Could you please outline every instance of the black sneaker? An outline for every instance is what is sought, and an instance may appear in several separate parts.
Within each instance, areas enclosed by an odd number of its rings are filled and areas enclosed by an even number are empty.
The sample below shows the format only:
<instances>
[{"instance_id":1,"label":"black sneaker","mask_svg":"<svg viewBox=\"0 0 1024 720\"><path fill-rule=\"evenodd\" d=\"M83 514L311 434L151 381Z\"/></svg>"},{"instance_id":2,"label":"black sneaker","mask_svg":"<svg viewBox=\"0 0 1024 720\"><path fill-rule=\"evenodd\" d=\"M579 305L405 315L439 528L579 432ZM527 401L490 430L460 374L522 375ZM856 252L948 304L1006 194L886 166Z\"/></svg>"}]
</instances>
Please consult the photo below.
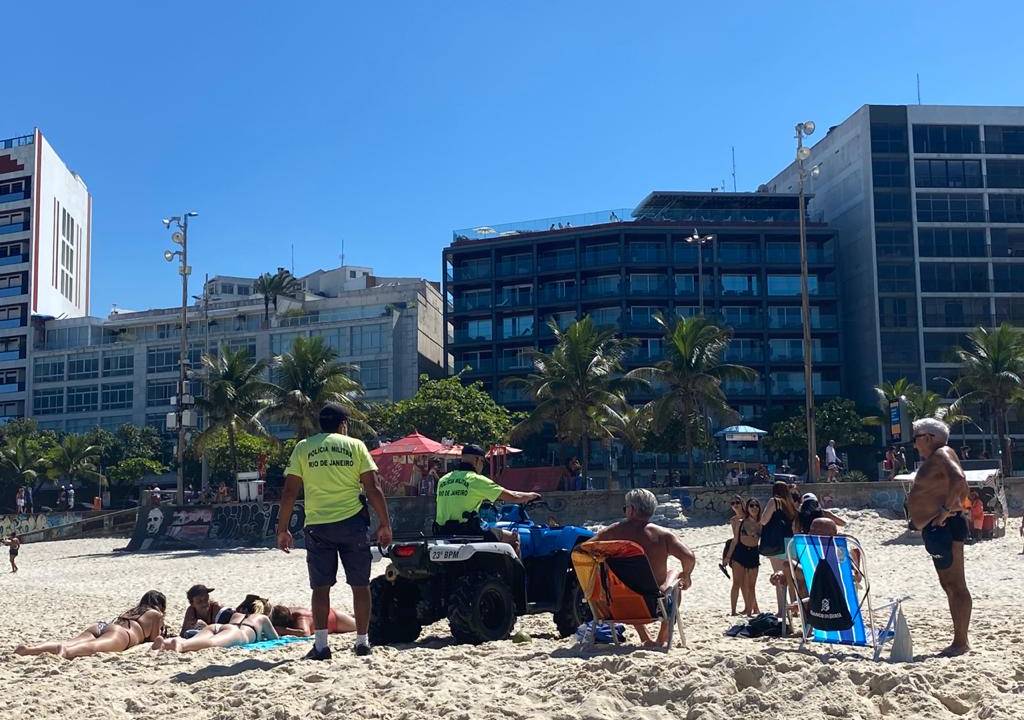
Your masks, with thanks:
<instances>
[{"instance_id":1,"label":"black sneaker","mask_svg":"<svg viewBox=\"0 0 1024 720\"><path fill-rule=\"evenodd\" d=\"M368 656L372 654L372 650L369 644L356 644L354 647L354 652L356 656Z\"/></svg>"},{"instance_id":2,"label":"black sneaker","mask_svg":"<svg viewBox=\"0 0 1024 720\"><path fill-rule=\"evenodd\" d=\"M329 646L319 650L314 645L303 658L305 660L315 660L317 661L330 660L332 656L331 651Z\"/></svg>"}]
</instances>

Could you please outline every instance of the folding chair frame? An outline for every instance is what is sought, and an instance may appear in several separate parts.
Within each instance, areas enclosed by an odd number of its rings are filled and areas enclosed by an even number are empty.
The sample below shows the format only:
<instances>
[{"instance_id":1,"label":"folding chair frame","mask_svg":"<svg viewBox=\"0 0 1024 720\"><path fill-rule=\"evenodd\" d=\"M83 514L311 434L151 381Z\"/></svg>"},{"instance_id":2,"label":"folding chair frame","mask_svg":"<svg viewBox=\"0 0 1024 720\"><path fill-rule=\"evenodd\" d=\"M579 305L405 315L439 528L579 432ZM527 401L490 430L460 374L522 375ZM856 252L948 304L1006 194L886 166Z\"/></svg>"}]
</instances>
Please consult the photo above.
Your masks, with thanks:
<instances>
[{"instance_id":1,"label":"folding chair frame","mask_svg":"<svg viewBox=\"0 0 1024 720\"><path fill-rule=\"evenodd\" d=\"M582 649L592 650L595 644L597 625L603 622L607 622L611 629L614 645L621 645L616 626L617 624L634 625L645 625L658 620L662 623L670 623L666 647L658 649L668 652L673 647L674 633L678 629L679 637L679 644L685 648L687 644L680 609L682 591L678 584L672 589L672 613L669 612L664 594L657 599L658 618L624 619L620 618L614 619L601 617L596 605L589 599L592 594L593 588L583 588L584 592L587 597L593 619L588 631L580 644ZM593 578L595 584L600 573L596 573ZM607 568L602 568L602 572L607 572Z\"/></svg>"},{"instance_id":2,"label":"folding chair frame","mask_svg":"<svg viewBox=\"0 0 1024 720\"><path fill-rule=\"evenodd\" d=\"M854 621L859 615L866 626L869 643L864 645L845 643L829 643L848 645L855 647L872 647L874 661L879 660L885 644L895 639L892 631L904 600L909 599L909 595L893 599L879 607L879 611L890 610L889 617L881 632L876 631L874 619L874 609L871 602L871 586L868 572L866 554L859 540L849 535L843 535L848 549L857 549L860 554L860 563L859 570L863 580L863 591L856 596L856 607L852 608ZM800 649L803 649L808 640L812 639L815 629L809 624L803 598L798 598L798 605L802 627ZM786 547L787 560L792 568L800 567L800 558L793 553L795 543L787 542ZM828 540L834 540L832 536L803 535L800 537ZM810 591L811 579L804 577L805 584ZM862 611L866 604L868 611L866 617Z\"/></svg>"}]
</instances>

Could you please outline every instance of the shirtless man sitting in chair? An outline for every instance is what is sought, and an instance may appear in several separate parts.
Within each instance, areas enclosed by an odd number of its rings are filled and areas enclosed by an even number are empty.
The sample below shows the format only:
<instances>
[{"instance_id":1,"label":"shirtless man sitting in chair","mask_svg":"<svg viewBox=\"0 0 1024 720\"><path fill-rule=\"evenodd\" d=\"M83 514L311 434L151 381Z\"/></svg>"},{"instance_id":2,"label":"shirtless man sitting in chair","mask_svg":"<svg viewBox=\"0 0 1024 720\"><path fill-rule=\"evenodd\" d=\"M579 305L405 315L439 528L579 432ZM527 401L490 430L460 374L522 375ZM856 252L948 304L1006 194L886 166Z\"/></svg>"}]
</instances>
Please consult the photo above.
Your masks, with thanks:
<instances>
[{"instance_id":1,"label":"shirtless man sitting in chair","mask_svg":"<svg viewBox=\"0 0 1024 720\"><path fill-rule=\"evenodd\" d=\"M643 548L659 586L666 596L670 596L673 586L677 584L684 591L691 586L691 576L696 563L695 555L673 532L649 522L657 506L657 498L648 489L633 489L626 494L623 509L626 518L599 532L592 540L623 540L636 542ZM668 624L663 622L657 641L652 641L644 625L635 626L643 644L663 646L667 642ZM667 560L670 556L678 559L683 567L669 569Z\"/></svg>"}]
</instances>

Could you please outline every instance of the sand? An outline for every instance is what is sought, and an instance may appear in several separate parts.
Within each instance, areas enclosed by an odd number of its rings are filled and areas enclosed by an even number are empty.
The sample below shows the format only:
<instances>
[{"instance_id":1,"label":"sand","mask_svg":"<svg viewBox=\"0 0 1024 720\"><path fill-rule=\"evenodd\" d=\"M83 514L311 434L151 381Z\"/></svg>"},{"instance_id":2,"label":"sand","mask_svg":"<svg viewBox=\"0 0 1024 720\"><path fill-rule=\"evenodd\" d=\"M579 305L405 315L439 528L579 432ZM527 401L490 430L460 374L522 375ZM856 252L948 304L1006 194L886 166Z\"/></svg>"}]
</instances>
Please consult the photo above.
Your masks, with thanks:
<instances>
[{"instance_id":1,"label":"sand","mask_svg":"<svg viewBox=\"0 0 1024 720\"><path fill-rule=\"evenodd\" d=\"M188 587L196 581L216 587L215 598L234 603L248 592L261 592L276 602L307 604L304 553L256 549L130 555L113 551L125 545L124 539L74 540L23 546L18 575L0 573L0 685L5 689L0 718L38 719L171 717L191 720L357 718L478 720L666 718L706 719L747 718L1023 718L1024 709L1024 633L1020 632L1023 558L1015 519L1007 537L966 547L968 580L974 595L973 654L952 659L934 657L951 640L951 623L935 574L919 540L906 538L899 521L863 511L847 513L850 533L864 542L877 598L910 594L906 609L918 661L908 664L875 663L862 651L818 645L799 653L796 639L727 639L729 583L716 568L727 525L676 517L677 532L690 546L715 545L698 551L699 564L683 605L689 645L666 654L626 647L580 658L569 640L558 640L549 616L526 617L520 624L533 638L527 643L500 642L477 647L452 645L445 622L426 629L417 647L377 648L370 659L350 655L351 636L332 636L334 659L327 663L301 662L305 643L263 652L216 648L186 655L154 654L144 649L67 661L51 656L24 658L11 654L16 643L71 636L96 619L108 619L132 605L145 590L155 587L169 595L168 624L179 628ZM758 596L765 610L775 600L763 566ZM351 608L351 597L344 585L337 587L334 605Z\"/></svg>"}]
</instances>

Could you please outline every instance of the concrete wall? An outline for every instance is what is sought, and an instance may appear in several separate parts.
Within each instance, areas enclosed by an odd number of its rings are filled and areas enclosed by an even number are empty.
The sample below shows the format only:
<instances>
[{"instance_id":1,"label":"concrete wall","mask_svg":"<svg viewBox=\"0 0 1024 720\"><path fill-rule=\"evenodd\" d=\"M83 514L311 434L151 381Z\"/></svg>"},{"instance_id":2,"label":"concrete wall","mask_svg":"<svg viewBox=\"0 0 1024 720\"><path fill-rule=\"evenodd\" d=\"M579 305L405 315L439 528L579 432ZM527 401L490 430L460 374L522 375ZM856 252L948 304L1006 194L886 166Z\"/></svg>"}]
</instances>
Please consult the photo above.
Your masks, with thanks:
<instances>
[{"instance_id":1,"label":"concrete wall","mask_svg":"<svg viewBox=\"0 0 1024 720\"><path fill-rule=\"evenodd\" d=\"M231 503L209 506L171 507L151 508L140 513L128 550L135 551L204 547L268 546L273 545L280 508L278 503ZM899 482L801 484L800 492L814 492L825 506L853 509L872 509L902 514L905 495ZM561 524L582 524L586 522L608 522L622 516L623 490L567 493L563 492L546 493L544 498L551 507L538 515L539 521L554 516ZM681 504L685 516L724 520L729 514L729 502L736 492L766 501L770 494L770 485L739 488L675 488L670 492ZM397 497L387 499L396 536L408 537L429 533L434 513L433 499L429 497ZM1024 512L1024 478L1011 478L1006 481L1007 504L1011 515L1018 516ZM298 504L290 520L290 528L298 545L302 546L303 506Z\"/></svg>"}]
</instances>

